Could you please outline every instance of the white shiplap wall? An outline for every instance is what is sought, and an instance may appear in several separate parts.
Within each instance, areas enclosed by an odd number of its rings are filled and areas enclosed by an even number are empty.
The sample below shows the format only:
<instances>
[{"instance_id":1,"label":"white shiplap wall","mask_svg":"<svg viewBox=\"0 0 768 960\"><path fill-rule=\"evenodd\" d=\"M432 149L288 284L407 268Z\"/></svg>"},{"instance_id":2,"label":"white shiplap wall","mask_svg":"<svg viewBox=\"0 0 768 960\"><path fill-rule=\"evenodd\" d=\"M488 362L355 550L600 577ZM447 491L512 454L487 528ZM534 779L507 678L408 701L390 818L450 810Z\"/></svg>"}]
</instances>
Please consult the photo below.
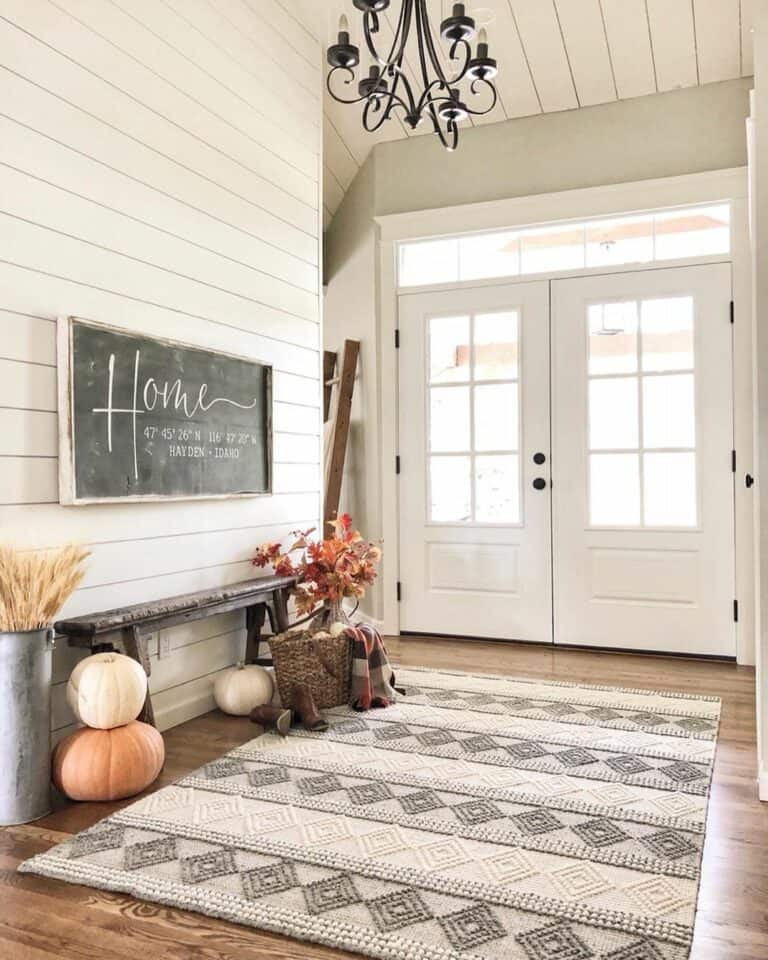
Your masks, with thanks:
<instances>
[{"instance_id":1,"label":"white shiplap wall","mask_svg":"<svg viewBox=\"0 0 768 960\"><path fill-rule=\"evenodd\" d=\"M322 122L320 61L315 39L273 0L0 0L0 537L40 548L77 540L93 546L87 581L65 610L73 615L230 582L251 575L249 560L256 543L317 522L320 506L319 253ZM58 506L55 316L76 315L262 360L274 365L275 496L240 500L67 507ZM243 648L242 615L228 615L171 630L172 655L154 660L151 684L160 726L167 727L211 708L214 676L237 660ZM71 727L63 686L78 655L64 647L56 652L53 725L59 737Z\"/></svg>"}]
</instances>

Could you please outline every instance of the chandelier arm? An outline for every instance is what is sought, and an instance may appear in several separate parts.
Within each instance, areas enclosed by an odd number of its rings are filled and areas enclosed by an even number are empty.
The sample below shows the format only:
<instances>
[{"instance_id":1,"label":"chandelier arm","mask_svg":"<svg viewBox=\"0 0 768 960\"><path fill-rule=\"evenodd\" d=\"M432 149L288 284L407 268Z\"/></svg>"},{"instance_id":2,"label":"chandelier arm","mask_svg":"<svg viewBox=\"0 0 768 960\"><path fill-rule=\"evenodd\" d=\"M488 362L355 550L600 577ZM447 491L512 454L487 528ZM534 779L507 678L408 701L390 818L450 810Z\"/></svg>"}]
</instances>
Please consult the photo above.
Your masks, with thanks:
<instances>
[{"instance_id":1,"label":"chandelier arm","mask_svg":"<svg viewBox=\"0 0 768 960\"><path fill-rule=\"evenodd\" d=\"M498 100L498 92L494 84L485 79L478 78L472 81L470 88L473 95L479 95L479 91L475 89L477 84L482 83L491 90L492 96L492 102L487 108L480 110L473 109L465 104L467 111L474 116L482 116L491 112L497 104Z\"/></svg>"},{"instance_id":2,"label":"chandelier arm","mask_svg":"<svg viewBox=\"0 0 768 960\"><path fill-rule=\"evenodd\" d=\"M392 90L386 96L386 106L382 106L382 100L377 101L369 99L363 111L363 124L364 128L367 132L374 133L378 131L386 120L390 119L394 110L398 107L402 107L405 112L408 113L408 104ZM378 114L380 110L381 112L376 121L373 125L369 125L369 116L372 114Z\"/></svg>"},{"instance_id":3,"label":"chandelier arm","mask_svg":"<svg viewBox=\"0 0 768 960\"><path fill-rule=\"evenodd\" d=\"M457 61L462 58L455 53L460 46L464 49L464 61L463 65L456 75L451 78L450 84L454 85L460 83L466 75L471 63L472 57L472 53L471 44L465 40L456 40L451 46L449 53L449 57L451 61Z\"/></svg>"},{"instance_id":4,"label":"chandelier arm","mask_svg":"<svg viewBox=\"0 0 768 960\"><path fill-rule=\"evenodd\" d=\"M414 0L403 0L399 18L388 60L380 62L391 70L401 71L407 40L410 30L412 11Z\"/></svg>"},{"instance_id":5,"label":"chandelier arm","mask_svg":"<svg viewBox=\"0 0 768 960\"><path fill-rule=\"evenodd\" d=\"M421 18L424 25L424 39L432 66L437 76L444 85L448 86L449 82L443 69L439 54L435 45L429 22L429 16L426 7L426 0L416 0L421 14ZM426 61L422 54L422 63L426 70Z\"/></svg>"},{"instance_id":6,"label":"chandelier arm","mask_svg":"<svg viewBox=\"0 0 768 960\"><path fill-rule=\"evenodd\" d=\"M346 67L334 67L329 72L326 78L326 88L330 96L339 103L346 104L357 104L368 98L364 96L359 96L353 99L346 99L336 94L332 88L332 78L339 72L345 73L349 75L349 79L344 81L344 85L351 85L354 81L355 77L353 69Z\"/></svg>"},{"instance_id":7,"label":"chandelier arm","mask_svg":"<svg viewBox=\"0 0 768 960\"><path fill-rule=\"evenodd\" d=\"M419 114L423 113L430 102L440 102L448 97L443 97L435 99L434 94L435 90L445 90L450 91L450 86L444 83L439 79L435 79L426 86L419 101L418 108Z\"/></svg>"}]
</instances>

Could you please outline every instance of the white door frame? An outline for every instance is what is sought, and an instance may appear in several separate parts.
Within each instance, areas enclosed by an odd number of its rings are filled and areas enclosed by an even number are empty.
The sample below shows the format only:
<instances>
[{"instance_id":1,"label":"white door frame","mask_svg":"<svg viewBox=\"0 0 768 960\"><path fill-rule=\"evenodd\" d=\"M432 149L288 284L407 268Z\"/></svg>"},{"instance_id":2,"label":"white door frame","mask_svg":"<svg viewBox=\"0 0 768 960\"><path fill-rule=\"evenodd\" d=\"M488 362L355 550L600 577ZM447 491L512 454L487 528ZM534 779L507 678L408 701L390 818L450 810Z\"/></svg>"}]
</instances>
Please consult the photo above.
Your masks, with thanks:
<instances>
[{"instance_id":1,"label":"white door frame","mask_svg":"<svg viewBox=\"0 0 768 960\"><path fill-rule=\"evenodd\" d=\"M740 612L737 627L737 661L741 664L755 664L755 624L754 489L746 490L743 480L746 473L754 474L754 393L751 262L749 235L747 168L732 169L489 202L377 217L379 237L378 292L378 376L380 384L378 466L380 480L382 527L386 558L379 587L383 592L384 632L399 634L397 584L399 577L399 524L398 479L393 468L398 449L398 360L394 337L398 324L397 245L400 241L496 229L507 229L567 219L581 219L691 204L729 201L732 205L731 254L725 257L697 258L664 262L665 267L717 262L732 262L736 324L734 328L734 431L737 459L735 503L736 553L736 589ZM462 287L608 273L604 268L483 281L406 289L411 292ZM658 262L642 266L629 264L610 272L658 269Z\"/></svg>"}]
</instances>

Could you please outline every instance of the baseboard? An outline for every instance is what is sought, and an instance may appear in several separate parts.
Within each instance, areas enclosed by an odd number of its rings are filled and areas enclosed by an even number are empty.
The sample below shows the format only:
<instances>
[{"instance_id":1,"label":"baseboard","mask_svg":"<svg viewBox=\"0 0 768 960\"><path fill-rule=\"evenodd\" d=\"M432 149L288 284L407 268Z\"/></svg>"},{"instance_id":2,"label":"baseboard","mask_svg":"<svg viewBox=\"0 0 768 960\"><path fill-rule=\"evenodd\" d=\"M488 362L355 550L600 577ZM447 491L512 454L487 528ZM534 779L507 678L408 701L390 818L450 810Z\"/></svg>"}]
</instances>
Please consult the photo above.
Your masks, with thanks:
<instances>
[{"instance_id":1,"label":"baseboard","mask_svg":"<svg viewBox=\"0 0 768 960\"><path fill-rule=\"evenodd\" d=\"M761 801L768 802L768 770L764 768L761 768L758 778L758 796Z\"/></svg>"},{"instance_id":2,"label":"baseboard","mask_svg":"<svg viewBox=\"0 0 768 960\"><path fill-rule=\"evenodd\" d=\"M379 620L360 610L358 610L354 615L354 620L356 620L367 624L375 628L379 633L383 633L383 621Z\"/></svg>"},{"instance_id":3,"label":"baseboard","mask_svg":"<svg viewBox=\"0 0 768 960\"><path fill-rule=\"evenodd\" d=\"M216 708L212 690L204 692L199 692L187 699L157 711L155 715L155 723L158 729L163 732L182 723L208 713Z\"/></svg>"}]
</instances>

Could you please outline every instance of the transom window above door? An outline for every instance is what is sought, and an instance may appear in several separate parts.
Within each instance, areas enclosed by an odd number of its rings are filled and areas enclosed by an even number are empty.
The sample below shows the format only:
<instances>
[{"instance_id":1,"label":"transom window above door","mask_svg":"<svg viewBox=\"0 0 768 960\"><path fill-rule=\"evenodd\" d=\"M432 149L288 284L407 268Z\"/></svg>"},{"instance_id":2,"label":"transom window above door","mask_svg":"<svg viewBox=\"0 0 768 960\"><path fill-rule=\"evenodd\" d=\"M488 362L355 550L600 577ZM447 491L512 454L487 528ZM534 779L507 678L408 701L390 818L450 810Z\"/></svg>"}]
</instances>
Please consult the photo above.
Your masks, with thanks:
<instances>
[{"instance_id":1,"label":"transom window above door","mask_svg":"<svg viewBox=\"0 0 768 960\"><path fill-rule=\"evenodd\" d=\"M693 297L675 297L596 303L587 306L588 384L589 515L591 526L642 527L696 527L697 521L694 311Z\"/></svg>"},{"instance_id":2,"label":"transom window above door","mask_svg":"<svg viewBox=\"0 0 768 960\"><path fill-rule=\"evenodd\" d=\"M463 236L405 242L399 244L399 286L403 288L499 278L706 257L728 254L731 247L729 203L623 215L607 219L592 219Z\"/></svg>"},{"instance_id":3,"label":"transom window above door","mask_svg":"<svg viewBox=\"0 0 768 960\"><path fill-rule=\"evenodd\" d=\"M520 522L519 435L519 315L517 309L487 313L432 317L427 320L427 449L429 453L429 521L436 523L473 523L516 524Z\"/></svg>"}]
</instances>

